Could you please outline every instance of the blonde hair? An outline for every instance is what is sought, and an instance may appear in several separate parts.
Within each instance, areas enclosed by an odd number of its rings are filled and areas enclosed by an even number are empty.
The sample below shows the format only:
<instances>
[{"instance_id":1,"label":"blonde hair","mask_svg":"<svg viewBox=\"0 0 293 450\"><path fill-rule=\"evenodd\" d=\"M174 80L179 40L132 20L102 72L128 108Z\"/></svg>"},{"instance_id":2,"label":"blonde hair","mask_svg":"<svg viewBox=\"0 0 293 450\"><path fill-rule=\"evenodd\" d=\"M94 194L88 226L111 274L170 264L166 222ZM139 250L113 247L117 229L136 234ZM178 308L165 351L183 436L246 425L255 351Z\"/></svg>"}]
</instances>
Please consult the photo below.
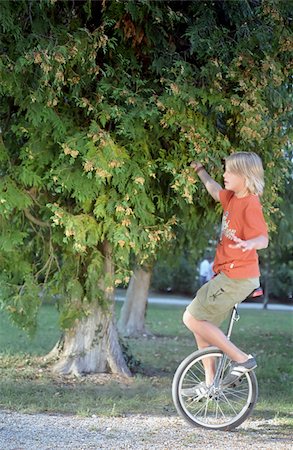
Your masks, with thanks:
<instances>
[{"instance_id":1,"label":"blonde hair","mask_svg":"<svg viewBox=\"0 0 293 450\"><path fill-rule=\"evenodd\" d=\"M225 159L226 165L226 170L230 172L235 174L244 176L246 183L246 187L251 194L262 195L264 187L264 172L261 158L256 154L252 152L239 152L233 154L229 156Z\"/></svg>"}]
</instances>

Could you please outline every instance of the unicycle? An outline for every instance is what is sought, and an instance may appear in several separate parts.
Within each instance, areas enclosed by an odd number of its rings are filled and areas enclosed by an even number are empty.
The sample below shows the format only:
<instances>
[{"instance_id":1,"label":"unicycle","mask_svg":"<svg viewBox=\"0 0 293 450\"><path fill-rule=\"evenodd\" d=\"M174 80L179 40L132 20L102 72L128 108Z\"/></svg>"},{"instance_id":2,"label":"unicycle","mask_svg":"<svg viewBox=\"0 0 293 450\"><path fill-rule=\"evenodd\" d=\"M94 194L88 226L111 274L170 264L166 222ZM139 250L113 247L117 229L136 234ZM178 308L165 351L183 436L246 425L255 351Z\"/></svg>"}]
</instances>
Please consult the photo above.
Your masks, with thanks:
<instances>
[{"instance_id":1,"label":"unicycle","mask_svg":"<svg viewBox=\"0 0 293 450\"><path fill-rule=\"evenodd\" d=\"M191 354L183 360L177 369L174 376L172 386L172 398L177 411L181 417L191 425L208 429L226 431L232 430L244 422L251 414L256 404L258 396L258 385L256 376L254 371L247 372L233 384L225 387L222 386L222 381L228 373L231 361L228 356L219 349L215 347L207 347L206 349L200 350ZM203 362L205 358L210 358L214 358L214 362L216 370L213 383L203 395L199 396L195 394L186 396L183 392L192 391L193 387L205 382L205 374ZM234 323L239 320L239 315L237 309L237 304L232 311L228 327L227 334L228 339L230 339ZM254 297L262 295L262 291L258 289L253 292L249 297Z\"/></svg>"}]
</instances>

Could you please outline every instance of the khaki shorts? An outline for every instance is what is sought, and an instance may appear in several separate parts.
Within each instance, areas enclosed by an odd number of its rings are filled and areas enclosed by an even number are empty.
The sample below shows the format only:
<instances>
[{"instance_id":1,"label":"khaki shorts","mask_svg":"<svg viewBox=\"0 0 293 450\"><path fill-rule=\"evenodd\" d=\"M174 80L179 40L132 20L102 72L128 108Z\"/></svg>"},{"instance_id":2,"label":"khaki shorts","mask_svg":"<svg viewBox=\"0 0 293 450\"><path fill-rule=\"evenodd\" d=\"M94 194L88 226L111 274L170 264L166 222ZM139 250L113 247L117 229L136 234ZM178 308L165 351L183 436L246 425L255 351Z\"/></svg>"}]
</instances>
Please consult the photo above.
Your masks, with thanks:
<instances>
[{"instance_id":1,"label":"khaki shorts","mask_svg":"<svg viewBox=\"0 0 293 450\"><path fill-rule=\"evenodd\" d=\"M199 320L206 320L218 326L226 319L234 305L243 301L255 289L260 286L259 278L239 279L232 279L228 277L222 272L207 283L202 286L197 292L196 296L187 308L187 311L195 318Z\"/></svg>"}]
</instances>

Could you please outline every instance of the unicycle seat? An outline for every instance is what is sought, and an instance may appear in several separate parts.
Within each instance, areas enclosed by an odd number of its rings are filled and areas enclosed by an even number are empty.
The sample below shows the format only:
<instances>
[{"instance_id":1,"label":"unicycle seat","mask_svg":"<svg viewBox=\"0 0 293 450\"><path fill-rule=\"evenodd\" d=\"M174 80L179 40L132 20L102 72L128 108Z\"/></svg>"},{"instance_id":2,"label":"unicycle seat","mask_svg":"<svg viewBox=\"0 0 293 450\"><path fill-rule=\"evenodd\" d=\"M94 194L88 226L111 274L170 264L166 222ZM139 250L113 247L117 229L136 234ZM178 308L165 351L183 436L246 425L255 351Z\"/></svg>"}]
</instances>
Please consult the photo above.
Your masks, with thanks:
<instances>
[{"instance_id":1,"label":"unicycle seat","mask_svg":"<svg viewBox=\"0 0 293 450\"><path fill-rule=\"evenodd\" d=\"M263 296L264 292L263 294L263 289L260 287L257 288L250 294L246 297L246 301L248 299L250 299Z\"/></svg>"}]
</instances>

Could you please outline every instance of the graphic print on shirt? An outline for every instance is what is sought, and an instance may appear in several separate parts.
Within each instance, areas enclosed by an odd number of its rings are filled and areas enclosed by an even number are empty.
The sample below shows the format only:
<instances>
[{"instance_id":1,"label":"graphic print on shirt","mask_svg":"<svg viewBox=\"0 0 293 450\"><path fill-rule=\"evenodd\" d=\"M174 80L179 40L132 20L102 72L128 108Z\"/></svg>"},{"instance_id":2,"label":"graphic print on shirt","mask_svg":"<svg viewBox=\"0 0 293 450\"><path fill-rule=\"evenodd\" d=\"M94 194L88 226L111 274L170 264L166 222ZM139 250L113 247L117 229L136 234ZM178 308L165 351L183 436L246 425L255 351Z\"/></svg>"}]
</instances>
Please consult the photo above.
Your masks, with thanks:
<instances>
[{"instance_id":1,"label":"graphic print on shirt","mask_svg":"<svg viewBox=\"0 0 293 450\"><path fill-rule=\"evenodd\" d=\"M229 228L230 223L230 219L228 219L229 213L228 211L225 211L224 215L223 213L222 223L220 240L222 241L223 236L224 236L233 241L235 237L236 233L236 230L231 228Z\"/></svg>"}]
</instances>

